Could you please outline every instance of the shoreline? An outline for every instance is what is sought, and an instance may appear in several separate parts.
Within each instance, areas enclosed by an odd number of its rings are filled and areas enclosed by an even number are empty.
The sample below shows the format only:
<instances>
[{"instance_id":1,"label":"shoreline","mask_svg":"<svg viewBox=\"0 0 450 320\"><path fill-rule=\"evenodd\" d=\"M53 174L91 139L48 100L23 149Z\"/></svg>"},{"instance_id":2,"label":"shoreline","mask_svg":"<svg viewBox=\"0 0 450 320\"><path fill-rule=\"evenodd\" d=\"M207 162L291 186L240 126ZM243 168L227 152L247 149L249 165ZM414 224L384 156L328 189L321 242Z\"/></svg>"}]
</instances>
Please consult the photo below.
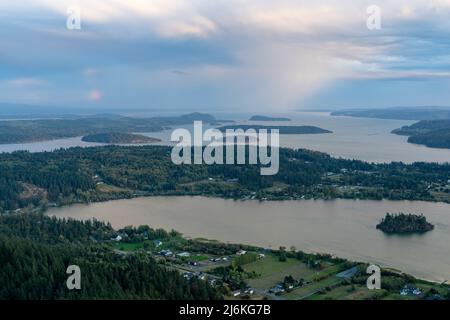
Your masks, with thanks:
<instances>
[{"instance_id":1,"label":"shoreline","mask_svg":"<svg viewBox=\"0 0 450 320\"><path fill-rule=\"evenodd\" d=\"M314 249L298 246L298 249L306 253L317 254L328 254L354 262L367 263L375 263L386 269L391 269L397 272L411 275L416 278L422 280L435 283L442 283L449 280L447 279L438 277L434 278L423 276L416 272L406 271L401 267L397 267L394 265L380 261L376 258L361 259L354 257L360 255L356 252L355 254L348 254L336 253L332 249L328 250ZM286 243L272 243L269 245L262 243L239 240L238 243L265 248L275 249L280 245L286 245ZM191 233L181 230L183 237L195 239L197 238L216 239L208 235L195 233ZM168 198L166 196L142 196L131 199L115 199L118 201L142 199ZM246 203L263 203L257 200L238 201L231 199L227 199L215 197L214 199L227 201L231 201L235 203L243 202ZM74 216L66 216L66 218L70 217L79 220L83 220L96 217L95 218L103 221L112 222L107 219L109 218L92 216L88 218L81 218ZM195 196L177 196L180 198L188 198L192 200L211 199L211 197ZM397 200L386 200L391 201L417 204L417 202L425 204L429 202L421 201ZM60 208L50 208L44 213L50 216L61 217L52 212ZM293 200L299 202L309 202L320 201L332 203L335 200L314 200ZM226 239L218 237L219 240L214 240L224 243L237 243L230 238ZM88 206L92 204L76 204L68 206L63 206L66 208L73 206L77 207L82 206ZM131 222L132 220L126 223L137 227L140 223ZM358 202L361 200L344 199L340 200L347 201ZM117 225L113 223L113 227L123 227L123 225ZM278 202L288 203L292 202L292 200L286 201L280 201ZM381 200L367 200L376 202L383 201ZM167 226L157 226L167 229ZM173 229L180 229L174 225ZM443 205L447 205L446 203L442 203ZM173 199L169 201L176 200L177 199ZM109 200L112 202L116 200Z\"/></svg>"}]
</instances>

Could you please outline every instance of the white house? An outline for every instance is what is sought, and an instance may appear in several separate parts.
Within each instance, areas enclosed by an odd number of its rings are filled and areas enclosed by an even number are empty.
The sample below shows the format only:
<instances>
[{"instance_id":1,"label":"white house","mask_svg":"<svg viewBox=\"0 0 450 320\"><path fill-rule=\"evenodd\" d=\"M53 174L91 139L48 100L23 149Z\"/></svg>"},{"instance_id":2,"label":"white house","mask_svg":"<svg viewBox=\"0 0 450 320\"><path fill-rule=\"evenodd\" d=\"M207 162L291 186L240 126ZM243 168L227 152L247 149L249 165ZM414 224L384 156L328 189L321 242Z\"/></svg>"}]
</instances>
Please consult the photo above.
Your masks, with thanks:
<instances>
[{"instance_id":1,"label":"white house","mask_svg":"<svg viewBox=\"0 0 450 320\"><path fill-rule=\"evenodd\" d=\"M190 253L186 252L180 252L182 253L178 253L177 256L182 257L190 257Z\"/></svg>"},{"instance_id":2,"label":"white house","mask_svg":"<svg viewBox=\"0 0 450 320\"><path fill-rule=\"evenodd\" d=\"M233 297L236 297L240 295L241 293L241 291L239 290L234 291L232 293Z\"/></svg>"}]
</instances>

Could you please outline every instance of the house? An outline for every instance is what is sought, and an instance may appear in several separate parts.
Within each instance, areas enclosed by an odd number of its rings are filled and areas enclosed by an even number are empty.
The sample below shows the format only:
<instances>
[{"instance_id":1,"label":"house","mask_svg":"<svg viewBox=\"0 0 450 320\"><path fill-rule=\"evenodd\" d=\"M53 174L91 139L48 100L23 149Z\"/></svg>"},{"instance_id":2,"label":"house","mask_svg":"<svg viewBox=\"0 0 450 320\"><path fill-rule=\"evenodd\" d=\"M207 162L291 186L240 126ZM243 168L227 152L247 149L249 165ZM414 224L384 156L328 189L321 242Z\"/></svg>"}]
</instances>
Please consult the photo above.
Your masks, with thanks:
<instances>
[{"instance_id":1,"label":"house","mask_svg":"<svg viewBox=\"0 0 450 320\"><path fill-rule=\"evenodd\" d=\"M245 294L252 295L254 293L254 289L249 287L250 288L246 288L244 292Z\"/></svg>"},{"instance_id":2,"label":"house","mask_svg":"<svg viewBox=\"0 0 450 320\"><path fill-rule=\"evenodd\" d=\"M122 240L123 239L121 235L117 235L116 237L111 240L113 240L118 242Z\"/></svg>"},{"instance_id":3,"label":"house","mask_svg":"<svg viewBox=\"0 0 450 320\"><path fill-rule=\"evenodd\" d=\"M159 254L165 257L170 257L174 254L169 250L163 250L159 252Z\"/></svg>"},{"instance_id":4,"label":"house","mask_svg":"<svg viewBox=\"0 0 450 320\"><path fill-rule=\"evenodd\" d=\"M239 296L241 293L241 291L239 290L234 291L232 292L232 296L235 297Z\"/></svg>"},{"instance_id":5,"label":"house","mask_svg":"<svg viewBox=\"0 0 450 320\"><path fill-rule=\"evenodd\" d=\"M409 294L409 290L405 288L404 288L400 290L400 295L405 296L407 296Z\"/></svg>"},{"instance_id":6,"label":"house","mask_svg":"<svg viewBox=\"0 0 450 320\"><path fill-rule=\"evenodd\" d=\"M421 295L422 293L420 289L416 288L412 291L413 295Z\"/></svg>"},{"instance_id":7,"label":"house","mask_svg":"<svg viewBox=\"0 0 450 320\"><path fill-rule=\"evenodd\" d=\"M422 294L422 291L418 288L413 287L409 286L405 286L404 288L400 290L400 295L405 296L409 295L413 295L418 296Z\"/></svg>"},{"instance_id":8,"label":"house","mask_svg":"<svg viewBox=\"0 0 450 320\"><path fill-rule=\"evenodd\" d=\"M182 253L178 253L177 256L182 257L190 257L190 253L186 252L180 252Z\"/></svg>"},{"instance_id":9,"label":"house","mask_svg":"<svg viewBox=\"0 0 450 320\"><path fill-rule=\"evenodd\" d=\"M280 284L276 286L275 287L270 289L269 292L277 295L278 294L284 293L285 292L285 288L284 290L283 285Z\"/></svg>"},{"instance_id":10,"label":"house","mask_svg":"<svg viewBox=\"0 0 450 320\"><path fill-rule=\"evenodd\" d=\"M156 247L160 247L162 244L162 242L158 240L154 240L153 242L155 246Z\"/></svg>"},{"instance_id":11,"label":"house","mask_svg":"<svg viewBox=\"0 0 450 320\"><path fill-rule=\"evenodd\" d=\"M242 250L240 250L235 254L239 256L244 255L248 252L247 251L240 249Z\"/></svg>"},{"instance_id":12,"label":"house","mask_svg":"<svg viewBox=\"0 0 450 320\"><path fill-rule=\"evenodd\" d=\"M184 274L183 277L188 280L192 279L194 275L192 274L194 273L188 272Z\"/></svg>"}]
</instances>

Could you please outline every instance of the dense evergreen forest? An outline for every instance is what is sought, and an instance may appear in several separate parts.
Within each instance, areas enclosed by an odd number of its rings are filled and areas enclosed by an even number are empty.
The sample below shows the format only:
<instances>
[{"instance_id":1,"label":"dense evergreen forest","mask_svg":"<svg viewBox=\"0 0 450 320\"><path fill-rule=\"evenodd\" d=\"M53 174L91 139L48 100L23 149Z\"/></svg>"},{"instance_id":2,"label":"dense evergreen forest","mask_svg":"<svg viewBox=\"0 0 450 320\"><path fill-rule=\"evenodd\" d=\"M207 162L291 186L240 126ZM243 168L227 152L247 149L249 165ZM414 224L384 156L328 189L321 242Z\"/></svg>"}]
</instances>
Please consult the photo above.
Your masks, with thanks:
<instances>
[{"instance_id":1,"label":"dense evergreen forest","mask_svg":"<svg viewBox=\"0 0 450 320\"><path fill-rule=\"evenodd\" d=\"M92 134L82 137L82 141L89 142L103 143L114 144L139 144L152 143L161 141L162 140L142 135L128 133L114 132L110 132L108 133L104 133Z\"/></svg>"},{"instance_id":2,"label":"dense evergreen forest","mask_svg":"<svg viewBox=\"0 0 450 320\"><path fill-rule=\"evenodd\" d=\"M109 225L96 221L61 220L40 214L2 214L0 218L0 260L2 264L0 271L0 299L151 299L221 299L220 295L204 281L194 278L187 280L177 271L170 270L159 264L149 255L142 252L124 255L116 252L108 244L109 239L117 233ZM66 283L68 276L65 271L69 265L78 265L81 270L81 290L67 290ZM138 229L129 229L135 234L145 234L147 239L164 236L160 231L143 226Z\"/></svg>"},{"instance_id":3,"label":"dense evergreen forest","mask_svg":"<svg viewBox=\"0 0 450 320\"><path fill-rule=\"evenodd\" d=\"M408 141L409 143L420 144L424 145L428 147L439 148L450 148L450 119L445 120L435 120L421 121L414 124L410 126L405 126L401 128L391 131L396 134L409 136Z\"/></svg>"},{"instance_id":4,"label":"dense evergreen forest","mask_svg":"<svg viewBox=\"0 0 450 320\"><path fill-rule=\"evenodd\" d=\"M420 144L424 145L428 147L437 148L441 148L450 149L450 128L448 129L436 130L431 132L415 135L408 138L408 142L416 144Z\"/></svg>"},{"instance_id":5,"label":"dense evergreen forest","mask_svg":"<svg viewBox=\"0 0 450 320\"><path fill-rule=\"evenodd\" d=\"M402 163L374 164L353 160L336 159L322 153L304 150L280 149L280 170L276 176L260 176L259 165L174 165L170 159L171 148L164 146L125 147L117 146L106 146L91 148L74 148L39 153L19 152L0 154L0 210L15 210L19 208L60 205L78 202L100 201L144 195L200 195L244 199L256 199L279 200L321 198L398 199L436 201L450 201L450 164L416 163L407 165Z\"/></svg>"}]
</instances>

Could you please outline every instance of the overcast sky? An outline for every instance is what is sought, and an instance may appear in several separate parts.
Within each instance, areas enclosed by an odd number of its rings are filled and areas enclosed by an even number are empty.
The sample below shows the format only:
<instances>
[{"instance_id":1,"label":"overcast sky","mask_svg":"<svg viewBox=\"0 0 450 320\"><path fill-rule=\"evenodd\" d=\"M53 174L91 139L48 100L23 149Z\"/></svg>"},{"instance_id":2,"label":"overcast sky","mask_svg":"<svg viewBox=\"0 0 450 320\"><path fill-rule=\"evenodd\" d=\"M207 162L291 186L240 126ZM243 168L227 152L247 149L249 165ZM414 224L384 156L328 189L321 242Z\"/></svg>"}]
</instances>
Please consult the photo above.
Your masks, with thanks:
<instances>
[{"instance_id":1,"label":"overcast sky","mask_svg":"<svg viewBox=\"0 0 450 320\"><path fill-rule=\"evenodd\" d=\"M450 0L326 0L80 0L0 0L0 102L20 103L66 107L92 107L165 109L261 111L281 112L302 108L369 107L401 106L450 105ZM376 4L381 8L381 30L369 30L366 25L368 6ZM81 9L81 30L67 30L66 23L70 6Z\"/></svg>"}]
</instances>

